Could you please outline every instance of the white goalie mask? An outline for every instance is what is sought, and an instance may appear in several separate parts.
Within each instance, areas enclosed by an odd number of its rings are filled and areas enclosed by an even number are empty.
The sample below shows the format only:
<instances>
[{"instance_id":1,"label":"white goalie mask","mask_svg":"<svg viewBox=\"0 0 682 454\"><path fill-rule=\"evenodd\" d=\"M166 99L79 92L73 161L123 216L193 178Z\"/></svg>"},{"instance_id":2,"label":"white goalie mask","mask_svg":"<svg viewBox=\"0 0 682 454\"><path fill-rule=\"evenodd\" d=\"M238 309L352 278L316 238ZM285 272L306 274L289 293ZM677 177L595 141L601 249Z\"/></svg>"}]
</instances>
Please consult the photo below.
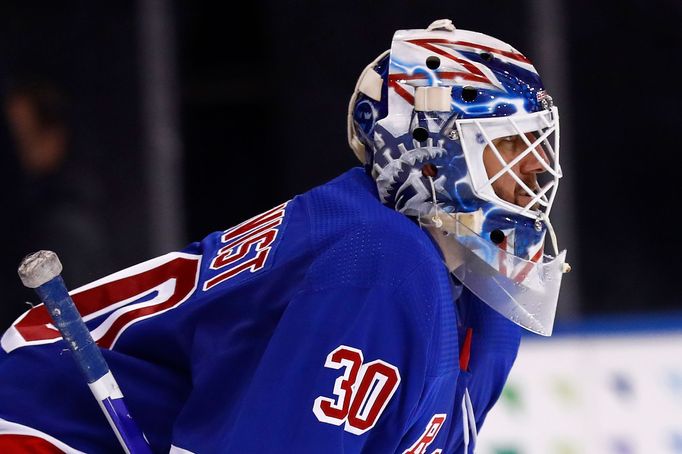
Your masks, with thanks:
<instances>
[{"instance_id":1,"label":"white goalie mask","mask_svg":"<svg viewBox=\"0 0 682 454\"><path fill-rule=\"evenodd\" d=\"M349 143L375 179L381 201L406 215L416 218L431 234L442 249L451 272L470 290L498 312L528 330L544 335L551 335L562 275L569 268L565 261L565 251L559 253L549 216L561 175L559 160L559 114L530 61L508 44L483 34L455 29L450 20L435 21L427 30L400 30L394 36L391 49L377 58L361 75L350 103L348 123ZM548 232L554 249L553 255L544 254L545 237Z\"/></svg>"}]
</instances>

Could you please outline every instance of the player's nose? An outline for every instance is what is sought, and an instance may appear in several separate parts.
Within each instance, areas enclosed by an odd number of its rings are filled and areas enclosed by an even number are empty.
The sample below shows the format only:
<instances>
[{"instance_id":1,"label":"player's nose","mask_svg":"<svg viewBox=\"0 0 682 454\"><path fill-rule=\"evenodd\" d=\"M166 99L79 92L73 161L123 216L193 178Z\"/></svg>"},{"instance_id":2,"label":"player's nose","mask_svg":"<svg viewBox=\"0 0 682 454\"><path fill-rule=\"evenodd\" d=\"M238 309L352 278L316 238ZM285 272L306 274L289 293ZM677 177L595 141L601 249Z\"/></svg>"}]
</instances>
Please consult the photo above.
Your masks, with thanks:
<instances>
[{"instance_id":1,"label":"player's nose","mask_svg":"<svg viewBox=\"0 0 682 454\"><path fill-rule=\"evenodd\" d=\"M546 152L541 144L535 145L535 153L531 152L527 154L521 162L521 171L525 174L536 174L545 172L547 169L547 165L549 165L549 161ZM532 143L536 141L537 139L535 135L531 133L526 133L527 139ZM522 141L524 148L526 147L526 143Z\"/></svg>"}]
</instances>

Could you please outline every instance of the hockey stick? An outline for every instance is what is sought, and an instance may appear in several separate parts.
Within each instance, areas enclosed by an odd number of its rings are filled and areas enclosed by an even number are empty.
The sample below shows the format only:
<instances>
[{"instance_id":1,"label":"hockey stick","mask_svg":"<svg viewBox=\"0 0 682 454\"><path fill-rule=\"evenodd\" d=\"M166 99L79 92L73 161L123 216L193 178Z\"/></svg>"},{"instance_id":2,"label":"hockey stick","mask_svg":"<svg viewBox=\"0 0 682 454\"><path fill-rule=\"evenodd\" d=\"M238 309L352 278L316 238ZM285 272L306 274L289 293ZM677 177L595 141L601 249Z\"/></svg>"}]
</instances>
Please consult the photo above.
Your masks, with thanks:
<instances>
[{"instance_id":1,"label":"hockey stick","mask_svg":"<svg viewBox=\"0 0 682 454\"><path fill-rule=\"evenodd\" d=\"M102 354L81 317L67 290L61 275L62 266L56 254L50 251L40 251L25 257L17 271L24 285L35 290L46 307L52 319L72 353L73 357L86 379L91 391L97 400L125 452L129 454L147 453L151 454L151 450L142 433L132 418L123 400L123 395Z\"/></svg>"}]
</instances>

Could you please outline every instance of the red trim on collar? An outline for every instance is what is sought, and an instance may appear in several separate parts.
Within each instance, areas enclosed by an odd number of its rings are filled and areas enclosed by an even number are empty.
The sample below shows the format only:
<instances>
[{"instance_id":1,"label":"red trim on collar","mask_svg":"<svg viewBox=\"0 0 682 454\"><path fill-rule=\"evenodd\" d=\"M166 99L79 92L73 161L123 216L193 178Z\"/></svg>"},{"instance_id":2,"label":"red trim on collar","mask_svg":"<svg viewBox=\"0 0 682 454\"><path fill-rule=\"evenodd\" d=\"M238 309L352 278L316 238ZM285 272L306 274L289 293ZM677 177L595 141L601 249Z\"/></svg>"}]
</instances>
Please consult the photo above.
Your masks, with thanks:
<instances>
[{"instance_id":1,"label":"red trim on collar","mask_svg":"<svg viewBox=\"0 0 682 454\"><path fill-rule=\"evenodd\" d=\"M468 371L469 365L472 334L473 331L472 328L467 328L464 341L462 346L460 350L460 361L459 359L460 366L460 370L464 371Z\"/></svg>"}]
</instances>

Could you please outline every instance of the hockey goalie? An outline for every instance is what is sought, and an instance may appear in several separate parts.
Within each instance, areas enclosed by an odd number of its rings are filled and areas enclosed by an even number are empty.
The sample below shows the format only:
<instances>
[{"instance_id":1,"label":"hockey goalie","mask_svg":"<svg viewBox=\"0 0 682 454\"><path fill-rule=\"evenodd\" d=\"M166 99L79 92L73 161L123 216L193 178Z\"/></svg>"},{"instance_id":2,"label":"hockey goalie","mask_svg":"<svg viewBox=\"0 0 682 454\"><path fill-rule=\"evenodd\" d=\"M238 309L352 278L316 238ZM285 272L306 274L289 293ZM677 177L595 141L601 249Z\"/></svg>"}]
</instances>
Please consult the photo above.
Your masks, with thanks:
<instances>
[{"instance_id":1,"label":"hockey goalie","mask_svg":"<svg viewBox=\"0 0 682 454\"><path fill-rule=\"evenodd\" d=\"M376 58L361 74L349 105L348 142L362 164L329 182L178 251L144 262L72 291L71 296L124 393L130 412L154 452L194 453L473 453L481 424L499 396L518 351L521 328L546 336L551 334L562 275L568 268L549 219L560 176L558 110L529 59L509 45L485 34L456 29L449 20L439 20L422 30L397 30L389 50ZM25 312L2 336L0 355L0 452L120 453L118 443L43 304Z\"/></svg>"}]
</instances>

